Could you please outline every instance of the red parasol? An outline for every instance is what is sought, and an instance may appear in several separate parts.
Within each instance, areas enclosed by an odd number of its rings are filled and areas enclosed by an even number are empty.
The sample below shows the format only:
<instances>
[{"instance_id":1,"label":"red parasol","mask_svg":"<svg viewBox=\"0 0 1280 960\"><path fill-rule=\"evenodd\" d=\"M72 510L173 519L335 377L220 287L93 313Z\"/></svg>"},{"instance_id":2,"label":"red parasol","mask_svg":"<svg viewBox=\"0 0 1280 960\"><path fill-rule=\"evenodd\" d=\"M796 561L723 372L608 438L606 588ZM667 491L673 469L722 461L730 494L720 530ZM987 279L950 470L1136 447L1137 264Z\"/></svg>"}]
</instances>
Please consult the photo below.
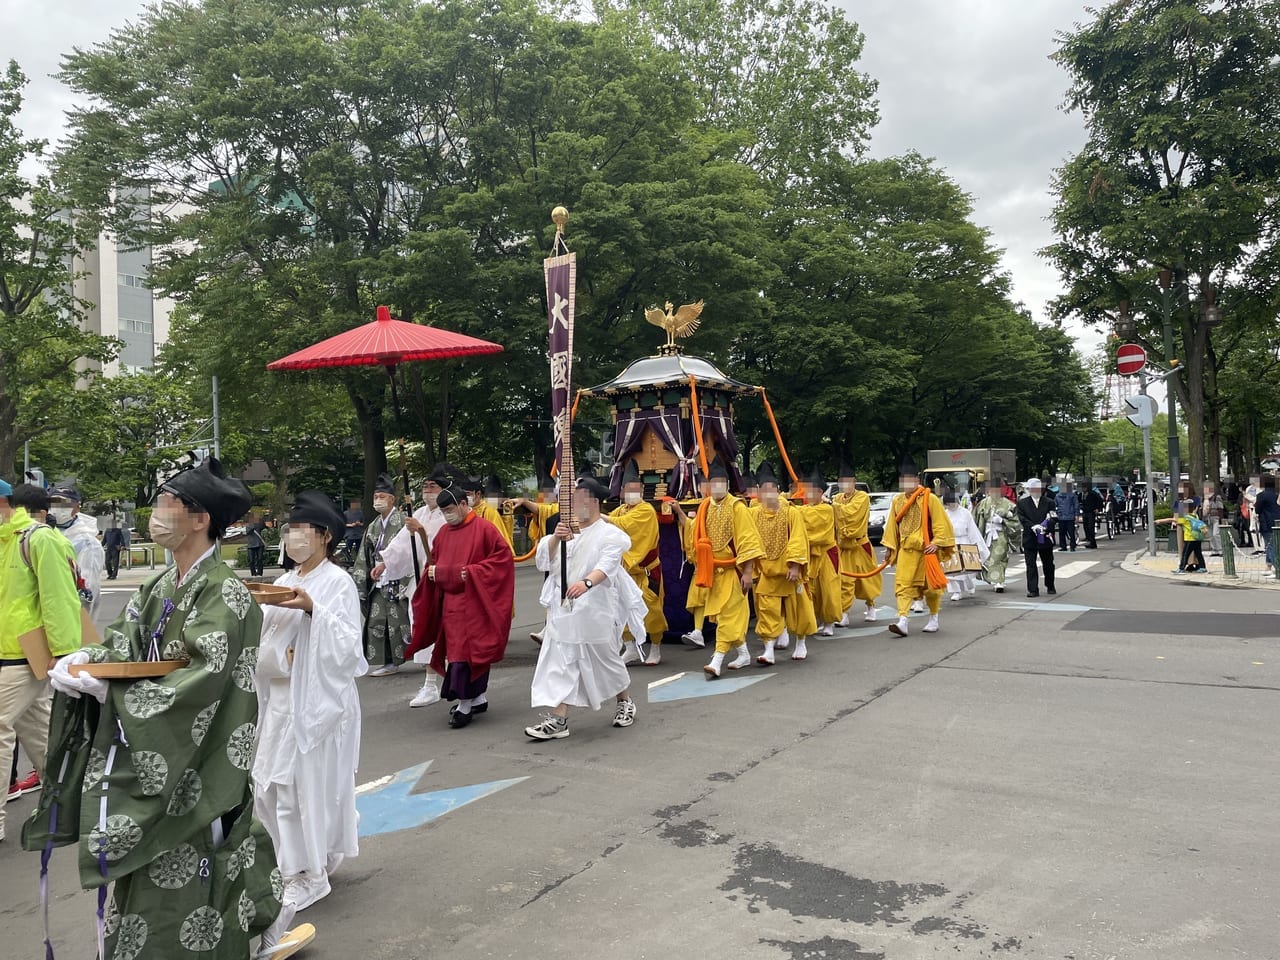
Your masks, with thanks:
<instances>
[{"instance_id":1,"label":"red parasol","mask_svg":"<svg viewBox=\"0 0 1280 960\"><path fill-rule=\"evenodd\" d=\"M504 347L495 343L433 327L392 319L387 306L378 306L375 321L337 335L268 364L268 370L303 370L333 367L378 365L392 367L403 362L460 358L501 352Z\"/></svg>"}]
</instances>

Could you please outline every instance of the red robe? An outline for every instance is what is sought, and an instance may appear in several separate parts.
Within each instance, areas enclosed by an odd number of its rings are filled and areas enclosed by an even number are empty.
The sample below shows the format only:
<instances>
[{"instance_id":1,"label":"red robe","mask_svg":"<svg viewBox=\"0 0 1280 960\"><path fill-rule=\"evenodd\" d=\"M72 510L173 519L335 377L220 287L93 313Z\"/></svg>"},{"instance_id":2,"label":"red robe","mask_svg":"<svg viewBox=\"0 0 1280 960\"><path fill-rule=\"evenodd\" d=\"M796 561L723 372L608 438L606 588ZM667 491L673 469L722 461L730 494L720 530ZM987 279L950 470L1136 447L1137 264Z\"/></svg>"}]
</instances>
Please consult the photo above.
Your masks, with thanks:
<instances>
[{"instance_id":1,"label":"red robe","mask_svg":"<svg viewBox=\"0 0 1280 960\"><path fill-rule=\"evenodd\" d=\"M506 538L492 523L471 512L459 527L445 526L436 533L430 562L435 565L435 581L423 576L412 599L414 624L407 656L433 645L431 668L444 676L447 662L467 662L475 675L503 659L511 628L514 597L514 558ZM465 582L460 575L464 568L468 572Z\"/></svg>"}]
</instances>

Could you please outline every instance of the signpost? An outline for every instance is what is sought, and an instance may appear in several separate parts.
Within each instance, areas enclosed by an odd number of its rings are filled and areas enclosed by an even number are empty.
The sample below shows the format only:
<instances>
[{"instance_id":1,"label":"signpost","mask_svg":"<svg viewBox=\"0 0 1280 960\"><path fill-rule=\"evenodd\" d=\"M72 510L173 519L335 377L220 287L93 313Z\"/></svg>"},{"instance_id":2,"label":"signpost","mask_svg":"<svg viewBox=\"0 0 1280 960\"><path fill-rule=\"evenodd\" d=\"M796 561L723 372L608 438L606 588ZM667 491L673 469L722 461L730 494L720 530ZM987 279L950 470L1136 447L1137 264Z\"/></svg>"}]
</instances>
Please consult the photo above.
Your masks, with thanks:
<instances>
[{"instance_id":1,"label":"signpost","mask_svg":"<svg viewBox=\"0 0 1280 960\"><path fill-rule=\"evenodd\" d=\"M1145 367L1147 358L1144 349L1137 344L1127 343L1120 346L1117 351L1117 370L1120 375L1129 376L1141 373Z\"/></svg>"}]
</instances>

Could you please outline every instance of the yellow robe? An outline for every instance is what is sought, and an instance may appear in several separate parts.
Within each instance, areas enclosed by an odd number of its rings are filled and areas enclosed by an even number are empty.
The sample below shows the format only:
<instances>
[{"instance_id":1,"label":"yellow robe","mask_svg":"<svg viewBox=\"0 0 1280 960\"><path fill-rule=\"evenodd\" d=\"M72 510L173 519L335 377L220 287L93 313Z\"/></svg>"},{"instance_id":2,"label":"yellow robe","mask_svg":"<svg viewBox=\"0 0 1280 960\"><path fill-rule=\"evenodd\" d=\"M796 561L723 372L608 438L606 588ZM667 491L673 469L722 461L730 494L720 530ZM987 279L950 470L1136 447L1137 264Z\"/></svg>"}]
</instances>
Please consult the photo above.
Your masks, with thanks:
<instances>
[{"instance_id":1,"label":"yellow robe","mask_svg":"<svg viewBox=\"0 0 1280 960\"><path fill-rule=\"evenodd\" d=\"M530 506L532 506L530 519L528 523L528 532L531 547L536 547L537 543L546 535L548 523L552 517L557 517L559 513L559 502L533 502Z\"/></svg>"},{"instance_id":2,"label":"yellow robe","mask_svg":"<svg viewBox=\"0 0 1280 960\"><path fill-rule=\"evenodd\" d=\"M727 494L718 504L709 498L705 501L707 512L707 530L714 560L734 562L714 565L713 571L696 570L695 576L711 575L711 583L704 608L705 618L717 624L716 653L726 653L745 643L750 614L748 601L740 580L742 565L759 559L763 552L757 529L750 510L743 501Z\"/></svg>"},{"instance_id":3,"label":"yellow robe","mask_svg":"<svg viewBox=\"0 0 1280 960\"><path fill-rule=\"evenodd\" d=\"M807 572L807 581L814 608L815 615L819 623L834 623L842 618L840 579L827 551L836 545L835 515L830 504L818 503L796 508L804 518L809 546L809 562Z\"/></svg>"},{"instance_id":4,"label":"yellow robe","mask_svg":"<svg viewBox=\"0 0 1280 960\"><path fill-rule=\"evenodd\" d=\"M907 617L912 601L924 598L932 615L939 612L944 589L932 590L927 588L924 569L924 534L922 523L926 503L932 532L931 543L937 546L940 560L948 559L955 548L954 532L940 499L932 493L927 493L906 512L901 521L897 520L910 495L899 493L894 499L891 505L882 540L890 564L895 565L895 594L899 616Z\"/></svg>"},{"instance_id":5,"label":"yellow robe","mask_svg":"<svg viewBox=\"0 0 1280 960\"><path fill-rule=\"evenodd\" d=\"M503 535L508 545L514 552L513 539L512 518L503 516L501 512L488 503L482 500L479 505L473 508L480 517L491 522Z\"/></svg>"},{"instance_id":6,"label":"yellow robe","mask_svg":"<svg viewBox=\"0 0 1280 960\"><path fill-rule=\"evenodd\" d=\"M864 573L878 566L874 549L868 537L870 495L859 490L849 494L839 494L833 498L841 570L850 573ZM847 612L856 598L872 606L883 590L883 574L876 575L858 580L840 576L840 584L842 609Z\"/></svg>"},{"instance_id":7,"label":"yellow robe","mask_svg":"<svg viewBox=\"0 0 1280 960\"><path fill-rule=\"evenodd\" d=\"M810 555L805 523L798 510L782 501L777 510L770 510L762 505L750 511L760 535L763 555L757 562L754 591L757 619L756 632L761 639L767 641L777 640L788 627L797 638L815 633L817 628L812 603L805 584L805 574ZM801 578L795 582L786 578L791 563L799 564Z\"/></svg>"},{"instance_id":8,"label":"yellow robe","mask_svg":"<svg viewBox=\"0 0 1280 960\"><path fill-rule=\"evenodd\" d=\"M659 529L657 513L652 505L644 501L635 505L621 504L608 515L608 521L630 536L631 546L622 557L623 567L642 592L646 606L645 630L654 642L660 643L667 628L667 623L663 609L663 594L660 583L657 593L651 588L649 578L660 566L658 555ZM628 628L623 636L631 636Z\"/></svg>"},{"instance_id":9,"label":"yellow robe","mask_svg":"<svg viewBox=\"0 0 1280 960\"><path fill-rule=\"evenodd\" d=\"M704 609L709 592L708 588L698 586L691 581L688 589L685 608L692 613L694 621L694 628L701 631L705 617ZM696 562L696 553L694 537L695 521L691 518L681 525L681 543L688 565L693 566Z\"/></svg>"}]
</instances>

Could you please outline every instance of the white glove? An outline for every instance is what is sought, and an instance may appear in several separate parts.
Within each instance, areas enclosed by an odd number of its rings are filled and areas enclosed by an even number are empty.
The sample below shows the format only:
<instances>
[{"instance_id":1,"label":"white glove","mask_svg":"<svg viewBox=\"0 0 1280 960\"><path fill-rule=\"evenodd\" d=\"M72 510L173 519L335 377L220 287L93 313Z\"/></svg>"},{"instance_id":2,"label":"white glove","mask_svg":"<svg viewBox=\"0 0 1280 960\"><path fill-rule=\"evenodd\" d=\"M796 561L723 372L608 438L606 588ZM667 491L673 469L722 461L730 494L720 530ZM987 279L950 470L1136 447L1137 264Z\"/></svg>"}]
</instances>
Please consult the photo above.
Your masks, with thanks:
<instances>
[{"instance_id":1,"label":"white glove","mask_svg":"<svg viewBox=\"0 0 1280 960\"><path fill-rule=\"evenodd\" d=\"M1040 535L1044 533L1044 529L1043 525L1036 524L1032 528L1033 533Z\"/></svg>"},{"instance_id":2,"label":"white glove","mask_svg":"<svg viewBox=\"0 0 1280 960\"><path fill-rule=\"evenodd\" d=\"M107 680L93 677L85 673L73 676L69 669L72 665L89 663L90 659L89 652L80 650L59 659L49 674L50 683L55 690L73 698L78 698L85 694L92 696L101 703L105 703L109 688Z\"/></svg>"},{"instance_id":3,"label":"white glove","mask_svg":"<svg viewBox=\"0 0 1280 960\"><path fill-rule=\"evenodd\" d=\"M1046 519L1057 519L1057 515L1056 511L1051 511L1047 515Z\"/></svg>"}]
</instances>

